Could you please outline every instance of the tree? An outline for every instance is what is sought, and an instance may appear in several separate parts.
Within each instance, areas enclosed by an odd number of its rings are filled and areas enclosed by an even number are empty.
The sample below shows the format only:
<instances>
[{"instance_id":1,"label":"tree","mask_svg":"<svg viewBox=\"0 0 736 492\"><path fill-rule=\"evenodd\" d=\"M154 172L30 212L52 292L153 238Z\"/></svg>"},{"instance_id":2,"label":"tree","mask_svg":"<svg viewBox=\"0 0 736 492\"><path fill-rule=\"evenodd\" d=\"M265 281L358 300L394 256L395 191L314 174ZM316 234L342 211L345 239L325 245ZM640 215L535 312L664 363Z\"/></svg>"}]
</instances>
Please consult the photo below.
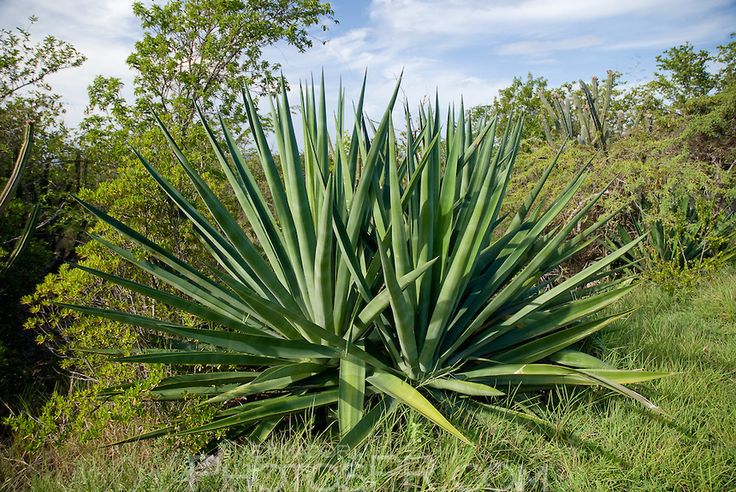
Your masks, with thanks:
<instances>
[{"instance_id":1,"label":"tree","mask_svg":"<svg viewBox=\"0 0 736 492\"><path fill-rule=\"evenodd\" d=\"M499 128L503 129L506 122L512 117L522 113L525 117L524 136L543 139L544 135L540 121L541 102L537 96L538 90L545 90L547 86L547 80L543 77L535 77L529 72L525 80L521 77L515 77L509 86L499 91L499 95L495 97L492 105L484 105L473 107L468 111L474 125L497 115L500 119Z\"/></svg>"},{"instance_id":2,"label":"tree","mask_svg":"<svg viewBox=\"0 0 736 492\"><path fill-rule=\"evenodd\" d=\"M174 114L178 125L185 130L195 115L195 104L200 104L206 111L219 104L225 112L238 121L244 118L240 89L247 84L264 93L274 89L276 82L274 75L280 66L263 58L263 48L283 41L303 51L313 45L307 29L333 14L329 3L312 0L178 0L162 5L137 2L133 5L134 13L140 20L144 35L127 61L136 72L135 89L138 104L145 110L154 109L166 114Z\"/></svg>"},{"instance_id":3,"label":"tree","mask_svg":"<svg viewBox=\"0 0 736 492\"><path fill-rule=\"evenodd\" d=\"M25 384L38 389L49 374L56 374L43 362L44 352L21 327L28 314L20 302L21 297L31 291L60 257L64 256L56 246L66 227L56 212L63 206L68 194L76 184L74 162L75 153L71 136L62 119L63 109L60 96L54 93L46 78L51 74L81 65L86 58L70 44L50 35L37 42L32 39L28 28L0 29L0 189L22 147L23 129L28 121L34 121L35 143L25 156L27 167L22 180L18 181L17 193L0 216L0 265L4 263L26 223L28 235L40 209L32 203L43 203L42 229L26 242L27 248L20 252L11 268L0 272L0 310L3 314L0 324L0 371L3 375L0 385L0 399L11 404ZM30 24L36 23L36 18L31 16Z\"/></svg>"},{"instance_id":4,"label":"tree","mask_svg":"<svg viewBox=\"0 0 736 492\"><path fill-rule=\"evenodd\" d=\"M332 19L332 10L329 3L316 0L175 0L162 5L137 2L133 5L134 13L140 19L143 35L126 61L135 72L134 86L135 102L129 104L122 95L123 83L118 78L98 76L89 87L88 117L81 124L80 146L91 167L91 175L107 178L117 172L110 164L122 167L135 164L128 146L165 150L166 146L156 129L151 117L153 112L162 115L170 129L184 148L200 145L207 140L200 127L191 124L195 119L197 105L210 116L219 108L238 138L243 138L245 118L240 92L244 85L249 85L260 93L269 92L277 86L275 74L280 66L263 58L263 48L282 41L302 51L313 45L307 29L321 23L326 30L325 19Z\"/></svg>"},{"instance_id":5,"label":"tree","mask_svg":"<svg viewBox=\"0 0 736 492\"><path fill-rule=\"evenodd\" d=\"M67 68L80 66L86 59L74 46L51 35L45 37L42 42L32 44L30 33L26 28L18 27L14 30L0 29L0 102L24 89L28 89L33 94L38 95L44 92L51 92L51 87L45 80L48 75ZM31 24L36 22L37 18L33 16L29 18Z\"/></svg>"},{"instance_id":6,"label":"tree","mask_svg":"<svg viewBox=\"0 0 736 492\"><path fill-rule=\"evenodd\" d=\"M713 58L709 52L704 50L695 50L692 44L686 42L685 44L671 48L656 57L658 71L655 72L654 88L668 101L678 109L682 109L687 100L706 95L717 86L716 77L709 72L707 68L708 64Z\"/></svg>"},{"instance_id":7,"label":"tree","mask_svg":"<svg viewBox=\"0 0 736 492\"><path fill-rule=\"evenodd\" d=\"M60 96L54 93L46 80L49 75L66 69L80 66L86 59L74 46L49 34L41 42L33 42L28 28L17 27L13 29L0 29L0 165L2 174L7 174L9 164L14 161L15 153L21 144L21 138L26 121L32 120L36 123L37 135L37 143L30 160L36 163L34 171L47 171L53 154L65 143L67 132L60 117L64 111L60 101ZM30 17L29 21L32 25L37 21L37 17Z\"/></svg>"},{"instance_id":8,"label":"tree","mask_svg":"<svg viewBox=\"0 0 736 492\"><path fill-rule=\"evenodd\" d=\"M207 255L204 246L192 235L189 223L147 174L130 148L140 149L156 168L187 197L194 199L195 192L186 174L176 162L152 115L159 114L185 151L188 159L227 206L236 206L234 195L222 186L228 184L212 155L205 131L196 122L195 102L210 116L219 106L232 130L244 139L245 113L240 106L240 88L246 83L261 93L272 90L279 66L263 58L264 47L283 41L303 50L312 45L307 29L333 14L328 3L312 0L181 0L161 4L137 3L133 6L144 32L127 61L136 74L134 82L135 101L129 102L122 96L123 82L117 78L98 76L88 88L89 103L77 143L92 175L79 195L119 218L131 221L135 229L158 238L170 250L196 264ZM122 289L102 287L94 278L79 269L63 266L58 273L48 277L27 300L38 314L25 325L39 334L40 340L62 354L79 357L65 359L61 366L72 374L89 376L97 382L73 393L67 400L53 399L45 409L62 420L73 435L74 422L100 430L116 410L98 405L97 394L102 388L127 381L137 368L122 369L109 359L86 352L91 348L128 349L148 346L150 338L135 330L125 330L115 323L101 325L88 322L61 310L52 302L97 303L143 312L166 309L162 304L151 303ZM131 266L112 257L93 241L76 248L78 264L124 276L131 273ZM94 223L91 231L144 255L146 250L115 235L109 227ZM131 406L127 401L119 418L129 418ZM145 284L152 279L143 275L137 279Z\"/></svg>"},{"instance_id":9,"label":"tree","mask_svg":"<svg viewBox=\"0 0 736 492\"><path fill-rule=\"evenodd\" d=\"M87 59L72 45L51 35L46 36L40 41L33 41L28 27L18 27L14 29L0 29L0 175L8 175L10 165L15 161L27 121L33 121L35 130L35 142L28 158L29 167L19 187L11 216L4 218L7 222L0 224L0 257L8 236L17 237L16 219L13 215L27 216L31 202L43 200L50 210L60 207L69 192L78 190L79 175L75 157L77 156L70 133L62 119L64 111L60 96L53 91L46 77L63 70L80 66ZM33 16L28 19L31 25L38 20ZM53 239L49 234L47 239Z\"/></svg>"},{"instance_id":10,"label":"tree","mask_svg":"<svg viewBox=\"0 0 736 492\"><path fill-rule=\"evenodd\" d=\"M722 88L730 84L736 83L736 32L730 34L730 37L732 41L727 44L718 46L718 52L715 59L721 66L719 73L719 80Z\"/></svg>"},{"instance_id":11,"label":"tree","mask_svg":"<svg viewBox=\"0 0 736 492\"><path fill-rule=\"evenodd\" d=\"M688 104L688 113L689 119L683 132L683 136L691 154L700 160L714 164L730 173L736 166L736 33L731 33L731 43L718 46L714 58L720 66L717 76L718 87L714 94L694 100Z\"/></svg>"}]
</instances>

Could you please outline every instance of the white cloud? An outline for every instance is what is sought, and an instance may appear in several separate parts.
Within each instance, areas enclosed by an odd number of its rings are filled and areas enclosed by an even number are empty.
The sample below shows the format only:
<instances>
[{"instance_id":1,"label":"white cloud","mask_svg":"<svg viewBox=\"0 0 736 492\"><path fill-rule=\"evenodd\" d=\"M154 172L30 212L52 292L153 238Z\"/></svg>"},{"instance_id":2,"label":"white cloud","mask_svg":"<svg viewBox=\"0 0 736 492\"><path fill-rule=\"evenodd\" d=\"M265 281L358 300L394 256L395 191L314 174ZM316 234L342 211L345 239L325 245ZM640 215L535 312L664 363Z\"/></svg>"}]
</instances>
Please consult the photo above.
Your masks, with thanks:
<instances>
[{"instance_id":1,"label":"white cloud","mask_svg":"<svg viewBox=\"0 0 736 492\"><path fill-rule=\"evenodd\" d=\"M328 94L336 94L338 76L342 77L349 101L356 97L363 71L368 68L367 112L374 117L378 117L390 95L396 79L403 68L402 96L413 104L438 90L442 101L460 101L461 94L467 106L489 103L514 75L523 74L530 67L548 67L552 71L564 65L567 78L589 77L590 73L576 73L577 53L609 60L610 65L598 69L616 68L616 55L604 54L627 49L663 49L688 39L695 41L714 39L728 32L728 22L736 22L736 13L727 0L600 0L592 3L588 0L373 0L367 8L368 19L338 34L304 54L297 54L286 46L273 51L274 59L282 63L285 75L292 81L304 79L324 68Z\"/></svg>"},{"instance_id":2,"label":"white cloud","mask_svg":"<svg viewBox=\"0 0 736 492\"><path fill-rule=\"evenodd\" d=\"M705 40L712 39L713 35L725 34L733 31L733 23L736 19L733 15L726 15L698 22L693 22L675 31L658 29L639 38L629 39L618 41L601 46L603 50L619 51L652 48L660 48L669 47L689 41L695 43Z\"/></svg>"},{"instance_id":3,"label":"white cloud","mask_svg":"<svg viewBox=\"0 0 736 492\"><path fill-rule=\"evenodd\" d=\"M459 65L440 57L424 56L398 43L391 43L384 39L376 39L375 34L365 29L357 29L299 56L284 53L286 48L269 51L269 55L282 54L283 58L276 57L283 65L284 72L295 90L298 81L308 79L324 67L326 90L333 101L336 97L338 85L341 79L346 90L346 101L357 99L362 77L367 69L367 82L365 111L372 118L380 117L400 75L403 71L400 100L405 101L413 108L426 96L433 96L437 90L444 104L451 100L458 103L462 95L467 106L488 103L509 80L502 77L495 79L474 75ZM397 127L403 126L402 120L397 120ZM347 115L348 124L352 119Z\"/></svg>"},{"instance_id":4,"label":"white cloud","mask_svg":"<svg viewBox=\"0 0 736 492\"><path fill-rule=\"evenodd\" d=\"M120 0L56 0L52 2L41 0L0 2L0 16L3 28L27 27L29 15L35 15L40 19L30 29L34 40L39 41L46 35L51 35L73 44L88 60L79 68L68 69L47 77L55 91L62 94L67 112L66 121L73 126L82 119L87 100L87 87L97 74L119 77L126 83L126 94L131 96L133 75L127 66L125 60L132 50L135 41L139 34L138 24L132 12L132 1Z\"/></svg>"},{"instance_id":5,"label":"white cloud","mask_svg":"<svg viewBox=\"0 0 736 492\"><path fill-rule=\"evenodd\" d=\"M509 55L527 55L537 57L556 51L566 51L582 49L600 45L602 43L602 39L596 36L581 36L568 39L553 40L523 41L505 44L500 46L498 50L498 54Z\"/></svg>"},{"instance_id":6,"label":"white cloud","mask_svg":"<svg viewBox=\"0 0 736 492\"><path fill-rule=\"evenodd\" d=\"M415 35L439 35L462 36L500 32L513 32L532 26L568 25L616 16L639 14L647 12L660 12L664 9L696 9L699 5L683 0L597 0L594 4L587 0L526 0L513 2L502 0L374 0L371 9L371 20L396 32L409 32ZM724 3L707 1L698 3L701 7L706 3Z\"/></svg>"},{"instance_id":7,"label":"white cloud","mask_svg":"<svg viewBox=\"0 0 736 492\"><path fill-rule=\"evenodd\" d=\"M284 73L293 84L325 69L328 94L335 100L340 76L347 91L348 102L356 97L364 71L368 69L367 111L375 117L382 109L402 68L406 70L401 94L413 104L438 89L442 100L459 101L461 93L467 105L488 103L513 76L525 73L531 67L545 67L538 76L565 67L565 76L572 79L591 74L576 72L579 53L603 60L607 67L588 66L585 70L603 70L631 62L635 52L647 51L644 59L653 59L652 52L688 40L696 42L719 41L736 25L736 10L730 0L598 0L594 3L584 0L372 0L365 10L367 17L347 28L340 24L327 33L328 41L323 45L318 38L313 49L303 53L283 44L264 50L268 59L282 63ZM86 87L96 74L119 76L126 82L130 94L133 78L124 61L140 34L137 19L132 15L131 0L0 0L0 15L6 28L22 22L31 13L39 14L40 20L33 31L40 34L51 33L76 45L89 59L82 68L55 75L50 80L68 103L68 119L72 124L80 120L86 101Z\"/></svg>"}]
</instances>

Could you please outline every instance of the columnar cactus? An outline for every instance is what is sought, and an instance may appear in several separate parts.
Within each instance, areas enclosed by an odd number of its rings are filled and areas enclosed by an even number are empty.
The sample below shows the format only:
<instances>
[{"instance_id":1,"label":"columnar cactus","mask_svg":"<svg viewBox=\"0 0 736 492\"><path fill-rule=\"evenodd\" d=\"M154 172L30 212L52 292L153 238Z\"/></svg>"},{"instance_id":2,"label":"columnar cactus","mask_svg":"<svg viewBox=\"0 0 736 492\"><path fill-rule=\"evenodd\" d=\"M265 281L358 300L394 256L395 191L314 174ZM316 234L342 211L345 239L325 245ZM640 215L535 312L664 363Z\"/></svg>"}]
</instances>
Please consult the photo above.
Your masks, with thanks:
<instances>
[{"instance_id":1,"label":"columnar cactus","mask_svg":"<svg viewBox=\"0 0 736 492\"><path fill-rule=\"evenodd\" d=\"M610 111L612 91L615 75L614 71L609 71L604 87L600 88L598 78L594 76L589 84L579 80L580 90L565 97L557 91L552 93L551 102L540 89L539 96L549 116L543 117L542 124L547 140L552 144L557 136L567 140L575 140L582 145L589 145L606 150L606 145L616 129L621 127L620 122L611 122ZM615 117L620 120L622 115Z\"/></svg>"}]
</instances>

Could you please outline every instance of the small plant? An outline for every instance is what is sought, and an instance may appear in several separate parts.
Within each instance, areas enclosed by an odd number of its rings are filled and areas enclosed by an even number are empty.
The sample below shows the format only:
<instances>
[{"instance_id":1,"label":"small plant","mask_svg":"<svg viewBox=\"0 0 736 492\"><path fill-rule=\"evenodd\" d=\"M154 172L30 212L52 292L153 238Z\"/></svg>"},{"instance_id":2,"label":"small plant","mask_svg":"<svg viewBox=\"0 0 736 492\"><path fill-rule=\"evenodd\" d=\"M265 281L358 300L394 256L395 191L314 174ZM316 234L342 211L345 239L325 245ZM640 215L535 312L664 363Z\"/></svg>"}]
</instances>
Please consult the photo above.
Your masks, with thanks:
<instances>
[{"instance_id":1,"label":"small plant","mask_svg":"<svg viewBox=\"0 0 736 492\"><path fill-rule=\"evenodd\" d=\"M334 145L329 140L324 88L317 94L312 86L301 91L305 151L300 153L285 88L272 109L278 160L273 156L249 92L243 93L251 128L272 200L269 204L221 118L219 136L200 113L215 156L240 205L237 215L226 209L189 162L159 119L159 125L206 207L203 211L185 198L139 153L142 165L192 223L215 262L207 272L200 271L88 202L78 200L87 210L149 253L144 258L101 237L94 238L177 293L84 267L91 274L184 311L202 321L189 327L163 319L94 307L63 305L70 309L197 342L196 348L146 350L118 359L124 362L166 363L183 367L206 366L212 370L171 375L151 390L153 396L166 400L199 397L219 408L211 422L190 428L173 425L130 439L214 431L263 440L284 417L322 407L336 407L342 446L356 447L399 402L406 405L463 441L469 439L438 410L437 403L450 404L459 396L489 400L519 386L534 389L562 384L598 385L630 397L655 410L657 406L624 385L659 378L663 373L616 369L574 348L578 342L627 316L628 312L590 318L631 290L631 280L609 279L606 268L640 244L638 238L565 280L557 275L558 266L592 243L607 218L580 229L576 228L603 193L590 198L566 224L550 227L580 189L587 172L583 169L559 196L545 202L539 196L557 161L552 162L521 207L510 217L499 214L519 146L521 122L506 127L497 139L496 121L474 130L461 113L449 116L443 132L437 103L421 108L417 129L406 107L406 148L398 151L392 113L400 85L376 128L363 115L364 85L357 103L352 132L344 132L344 94L338 99ZM246 235L238 214L248 221L254 235Z\"/></svg>"},{"instance_id":2,"label":"small plant","mask_svg":"<svg viewBox=\"0 0 736 492\"><path fill-rule=\"evenodd\" d=\"M689 270L699 270L704 266L704 262L726 262L736 257L736 215L716 208L714 203L697 204L692 197L682 194L664 214L656 212L646 200L642 200L639 205L639 213L632 223L635 236L647 235L647 241L641 243L623 257L631 267L641 272L663 269L672 273ZM608 249L613 251L632 240L632 234L620 224L615 235L606 241Z\"/></svg>"},{"instance_id":3,"label":"small plant","mask_svg":"<svg viewBox=\"0 0 736 492\"><path fill-rule=\"evenodd\" d=\"M23 175L29 163L29 157L33 141L33 123L29 122L26 126L23 142L14 166L8 179L0 195L0 213L2 213L13 197ZM28 245L33 232L40 216L40 204L35 204L17 242L14 248L2 264L0 264L0 275L9 271Z\"/></svg>"}]
</instances>

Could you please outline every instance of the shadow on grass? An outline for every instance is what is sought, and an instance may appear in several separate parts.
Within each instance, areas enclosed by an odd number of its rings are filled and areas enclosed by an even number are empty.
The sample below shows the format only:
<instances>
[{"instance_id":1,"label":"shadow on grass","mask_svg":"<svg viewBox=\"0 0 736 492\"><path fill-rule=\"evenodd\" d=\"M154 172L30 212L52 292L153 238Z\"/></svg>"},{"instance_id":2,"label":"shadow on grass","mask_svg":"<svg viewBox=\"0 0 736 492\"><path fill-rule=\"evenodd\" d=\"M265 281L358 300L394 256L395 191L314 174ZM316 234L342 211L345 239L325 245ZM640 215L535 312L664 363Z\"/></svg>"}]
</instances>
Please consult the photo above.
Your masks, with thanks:
<instances>
[{"instance_id":1,"label":"shadow on grass","mask_svg":"<svg viewBox=\"0 0 736 492\"><path fill-rule=\"evenodd\" d=\"M587 453L600 456L624 469L631 469L631 463L611 450L581 437L572 431L566 430L555 424L545 420L537 415L524 405L513 401L509 398L508 404L514 405L516 409L505 406L485 404L470 400L470 405L474 410L474 417L479 420L477 414L490 413L497 415L534 433L541 433L551 441L576 448Z\"/></svg>"}]
</instances>

